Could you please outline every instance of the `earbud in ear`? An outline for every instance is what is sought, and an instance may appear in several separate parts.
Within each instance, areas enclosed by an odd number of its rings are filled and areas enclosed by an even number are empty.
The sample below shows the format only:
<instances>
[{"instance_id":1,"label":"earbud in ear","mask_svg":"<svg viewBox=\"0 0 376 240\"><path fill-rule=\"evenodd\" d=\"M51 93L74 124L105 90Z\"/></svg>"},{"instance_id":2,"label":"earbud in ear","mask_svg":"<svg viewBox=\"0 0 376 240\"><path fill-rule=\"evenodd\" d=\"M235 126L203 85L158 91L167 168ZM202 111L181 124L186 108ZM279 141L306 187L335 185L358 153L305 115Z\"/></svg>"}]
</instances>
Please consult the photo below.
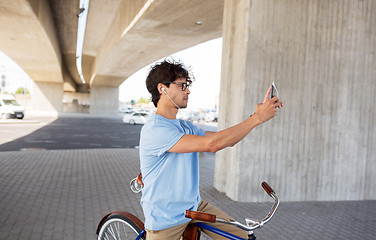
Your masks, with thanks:
<instances>
[{"instance_id":1,"label":"earbud in ear","mask_svg":"<svg viewBox=\"0 0 376 240\"><path fill-rule=\"evenodd\" d=\"M166 94L167 94L164 88L162 86L161 90Z\"/></svg>"}]
</instances>

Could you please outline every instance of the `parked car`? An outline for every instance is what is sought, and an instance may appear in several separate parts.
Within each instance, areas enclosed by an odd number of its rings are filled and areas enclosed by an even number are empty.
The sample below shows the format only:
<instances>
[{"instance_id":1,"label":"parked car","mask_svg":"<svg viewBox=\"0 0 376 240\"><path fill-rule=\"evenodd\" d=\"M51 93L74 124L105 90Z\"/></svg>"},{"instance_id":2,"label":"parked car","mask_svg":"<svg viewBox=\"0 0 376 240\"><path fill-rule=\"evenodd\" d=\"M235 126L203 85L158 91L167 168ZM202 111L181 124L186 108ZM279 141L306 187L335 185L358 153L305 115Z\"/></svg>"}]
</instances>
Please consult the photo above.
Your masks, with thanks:
<instances>
[{"instance_id":1,"label":"parked car","mask_svg":"<svg viewBox=\"0 0 376 240\"><path fill-rule=\"evenodd\" d=\"M133 112L135 113L125 114L122 121L125 123L128 123L132 125L135 124L142 124L146 123L147 120L149 116L149 114L145 112Z\"/></svg>"},{"instance_id":2,"label":"parked car","mask_svg":"<svg viewBox=\"0 0 376 240\"><path fill-rule=\"evenodd\" d=\"M202 120L203 119L200 113L198 112L194 112L187 110L180 110L177 115L177 118L193 122L198 122Z\"/></svg>"},{"instance_id":3,"label":"parked car","mask_svg":"<svg viewBox=\"0 0 376 240\"><path fill-rule=\"evenodd\" d=\"M216 112L209 112L207 113L206 113L205 117L205 121L208 122L217 122L218 120L218 113Z\"/></svg>"},{"instance_id":4,"label":"parked car","mask_svg":"<svg viewBox=\"0 0 376 240\"><path fill-rule=\"evenodd\" d=\"M15 96L4 94L0 94L0 116L2 119L13 118L23 119L24 117L24 111L23 107L19 105L14 97Z\"/></svg>"},{"instance_id":5,"label":"parked car","mask_svg":"<svg viewBox=\"0 0 376 240\"><path fill-rule=\"evenodd\" d=\"M119 109L119 113L123 113L127 114L132 113L134 112L133 107L130 105L126 106L122 105Z\"/></svg>"}]
</instances>

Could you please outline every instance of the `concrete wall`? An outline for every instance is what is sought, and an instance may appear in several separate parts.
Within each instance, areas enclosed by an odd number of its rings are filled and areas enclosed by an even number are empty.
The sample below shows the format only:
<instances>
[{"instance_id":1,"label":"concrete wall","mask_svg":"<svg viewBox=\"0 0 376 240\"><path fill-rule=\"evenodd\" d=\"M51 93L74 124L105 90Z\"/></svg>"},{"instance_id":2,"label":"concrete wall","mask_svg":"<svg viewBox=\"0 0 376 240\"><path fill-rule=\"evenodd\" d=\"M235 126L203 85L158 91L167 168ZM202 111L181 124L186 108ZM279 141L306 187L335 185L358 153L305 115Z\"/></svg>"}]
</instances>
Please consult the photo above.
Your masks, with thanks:
<instances>
[{"instance_id":1,"label":"concrete wall","mask_svg":"<svg viewBox=\"0 0 376 240\"><path fill-rule=\"evenodd\" d=\"M376 2L371 0L292 1L282 0L243 0L237 1L225 0L222 73L219 115L220 130L233 125L249 116L255 109L254 104L261 102L272 80L276 83L285 106L274 119L258 127L242 142L231 149L224 150L217 154L215 176L215 188L224 192L233 199L241 201L263 201L267 199L258 186L263 181L268 181L279 194L283 201L320 200L343 200L376 199L376 129L375 125L376 113L372 97L376 89L376 61L375 57L376 35Z\"/></svg>"},{"instance_id":2,"label":"concrete wall","mask_svg":"<svg viewBox=\"0 0 376 240\"><path fill-rule=\"evenodd\" d=\"M90 95L89 93L71 92L64 92L63 101L63 112L66 113L89 113L90 111Z\"/></svg>"},{"instance_id":3,"label":"concrete wall","mask_svg":"<svg viewBox=\"0 0 376 240\"><path fill-rule=\"evenodd\" d=\"M118 87L100 86L92 86L91 90L90 91L90 114L97 115L115 115L118 113L119 95L119 91Z\"/></svg>"},{"instance_id":4,"label":"concrete wall","mask_svg":"<svg viewBox=\"0 0 376 240\"><path fill-rule=\"evenodd\" d=\"M49 116L57 116L62 110L63 88L63 83L37 82L33 81L33 84L31 98L31 108L26 114L30 115Z\"/></svg>"}]
</instances>

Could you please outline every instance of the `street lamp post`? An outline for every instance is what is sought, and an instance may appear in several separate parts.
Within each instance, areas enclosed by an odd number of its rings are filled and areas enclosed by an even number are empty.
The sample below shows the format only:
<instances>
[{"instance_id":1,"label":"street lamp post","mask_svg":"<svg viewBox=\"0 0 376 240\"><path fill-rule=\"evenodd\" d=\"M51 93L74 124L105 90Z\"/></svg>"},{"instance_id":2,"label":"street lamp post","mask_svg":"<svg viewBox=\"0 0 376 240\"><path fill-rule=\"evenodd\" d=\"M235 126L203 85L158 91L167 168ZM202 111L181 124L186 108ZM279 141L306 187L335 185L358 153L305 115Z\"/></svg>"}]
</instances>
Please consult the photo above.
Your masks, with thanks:
<instances>
[{"instance_id":1,"label":"street lamp post","mask_svg":"<svg viewBox=\"0 0 376 240\"><path fill-rule=\"evenodd\" d=\"M4 90L6 83L5 79L6 81L6 77L3 73L2 78L2 80L1 87L2 85L1 90L2 95L4 92Z\"/></svg>"}]
</instances>

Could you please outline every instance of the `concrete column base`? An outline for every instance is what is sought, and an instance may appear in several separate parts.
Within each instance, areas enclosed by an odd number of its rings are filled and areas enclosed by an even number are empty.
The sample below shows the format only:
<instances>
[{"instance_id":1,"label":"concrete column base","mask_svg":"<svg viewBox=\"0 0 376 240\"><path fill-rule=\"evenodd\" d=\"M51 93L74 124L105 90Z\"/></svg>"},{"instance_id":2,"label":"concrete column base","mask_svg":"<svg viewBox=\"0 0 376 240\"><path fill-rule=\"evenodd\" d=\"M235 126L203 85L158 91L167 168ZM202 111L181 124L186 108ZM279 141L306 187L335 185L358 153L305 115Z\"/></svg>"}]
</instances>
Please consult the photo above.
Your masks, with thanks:
<instances>
[{"instance_id":1,"label":"concrete column base","mask_svg":"<svg viewBox=\"0 0 376 240\"><path fill-rule=\"evenodd\" d=\"M27 115L50 116L58 116L58 114L62 112L63 87L63 83L36 82L34 80L31 95L31 102L29 110L24 114Z\"/></svg>"},{"instance_id":2,"label":"concrete column base","mask_svg":"<svg viewBox=\"0 0 376 240\"><path fill-rule=\"evenodd\" d=\"M90 114L92 115L107 116L114 116L118 114L119 96L119 91L118 87L102 86L92 86L90 90Z\"/></svg>"}]
</instances>

